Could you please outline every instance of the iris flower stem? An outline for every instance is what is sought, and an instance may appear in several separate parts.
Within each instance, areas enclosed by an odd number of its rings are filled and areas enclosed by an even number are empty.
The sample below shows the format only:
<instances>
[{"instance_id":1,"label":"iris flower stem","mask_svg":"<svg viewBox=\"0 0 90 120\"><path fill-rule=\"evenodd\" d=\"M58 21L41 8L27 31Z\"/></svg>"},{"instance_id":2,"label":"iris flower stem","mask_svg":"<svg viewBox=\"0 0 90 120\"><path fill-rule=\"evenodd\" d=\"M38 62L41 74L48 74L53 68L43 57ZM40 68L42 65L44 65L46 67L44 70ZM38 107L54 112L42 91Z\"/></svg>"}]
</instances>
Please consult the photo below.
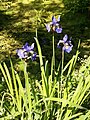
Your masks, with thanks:
<instances>
[{"instance_id":1,"label":"iris flower stem","mask_svg":"<svg viewBox=\"0 0 90 120\"><path fill-rule=\"evenodd\" d=\"M62 67L61 74L63 74L62 71L63 71L64 61L64 51L62 47Z\"/></svg>"},{"instance_id":2,"label":"iris flower stem","mask_svg":"<svg viewBox=\"0 0 90 120\"><path fill-rule=\"evenodd\" d=\"M53 43L53 64L54 74L55 72L55 48L54 43L55 45L54 40L54 32L52 37Z\"/></svg>"},{"instance_id":3,"label":"iris flower stem","mask_svg":"<svg viewBox=\"0 0 90 120\"><path fill-rule=\"evenodd\" d=\"M64 51L62 47L62 60L61 73L61 78L60 89L61 87L60 92L60 98L62 98L62 89L63 85L62 87L63 76L63 72L64 60Z\"/></svg>"},{"instance_id":4,"label":"iris flower stem","mask_svg":"<svg viewBox=\"0 0 90 120\"><path fill-rule=\"evenodd\" d=\"M36 28L36 39L37 37L37 26Z\"/></svg>"}]
</instances>

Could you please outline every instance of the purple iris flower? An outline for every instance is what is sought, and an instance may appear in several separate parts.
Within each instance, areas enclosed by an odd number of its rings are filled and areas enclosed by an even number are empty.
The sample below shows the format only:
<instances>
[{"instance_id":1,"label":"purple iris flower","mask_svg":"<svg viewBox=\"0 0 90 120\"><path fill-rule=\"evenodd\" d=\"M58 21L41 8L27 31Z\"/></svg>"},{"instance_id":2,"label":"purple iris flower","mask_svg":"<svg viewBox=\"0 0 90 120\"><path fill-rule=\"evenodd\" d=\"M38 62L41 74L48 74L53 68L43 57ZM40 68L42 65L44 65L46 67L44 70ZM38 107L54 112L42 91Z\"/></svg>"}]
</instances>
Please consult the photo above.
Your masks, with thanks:
<instances>
[{"instance_id":1,"label":"purple iris flower","mask_svg":"<svg viewBox=\"0 0 90 120\"><path fill-rule=\"evenodd\" d=\"M32 58L30 59L35 60L36 58L36 53L34 51L34 44L33 42L31 46L30 47L28 43L26 43L21 49L17 49L17 54L19 57L20 58L28 58L26 59ZM29 57L29 55L30 55L30 56Z\"/></svg>"},{"instance_id":2,"label":"purple iris flower","mask_svg":"<svg viewBox=\"0 0 90 120\"><path fill-rule=\"evenodd\" d=\"M49 33L51 29L53 32L61 33L62 32L62 28L59 23L60 21L60 15L57 20L56 20L55 16L52 16L52 22L51 22L47 24L46 23L46 28L48 31Z\"/></svg>"},{"instance_id":3,"label":"purple iris flower","mask_svg":"<svg viewBox=\"0 0 90 120\"><path fill-rule=\"evenodd\" d=\"M65 52L70 53L72 49L73 45L71 44L71 40L68 40L68 36L66 34L63 38L63 40L59 40L58 45L57 43L57 47L60 48L62 45L62 48Z\"/></svg>"}]
</instances>

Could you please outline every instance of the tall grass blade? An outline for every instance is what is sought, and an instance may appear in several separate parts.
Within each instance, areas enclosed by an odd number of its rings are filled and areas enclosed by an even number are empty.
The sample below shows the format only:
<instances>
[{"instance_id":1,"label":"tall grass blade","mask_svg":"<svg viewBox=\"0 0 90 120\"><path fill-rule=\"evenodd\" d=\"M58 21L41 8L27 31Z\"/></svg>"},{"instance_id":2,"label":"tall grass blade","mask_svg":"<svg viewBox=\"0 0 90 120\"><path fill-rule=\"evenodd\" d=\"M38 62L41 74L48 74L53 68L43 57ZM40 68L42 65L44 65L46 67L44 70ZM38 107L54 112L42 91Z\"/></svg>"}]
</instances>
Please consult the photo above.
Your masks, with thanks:
<instances>
[{"instance_id":1,"label":"tall grass blade","mask_svg":"<svg viewBox=\"0 0 90 120\"><path fill-rule=\"evenodd\" d=\"M4 68L7 76L10 87L11 94L13 95L13 87L11 78L10 73L5 63L3 63Z\"/></svg>"},{"instance_id":2,"label":"tall grass blade","mask_svg":"<svg viewBox=\"0 0 90 120\"><path fill-rule=\"evenodd\" d=\"M13 95L13 92L8 79L5 71L2 65L0 63L0 68L5 79L8 87L11 94Z\"/></svg>"},{"instance_id":3,"label":"tall grass blade","mask_svg":"<svg viewBox=\"0 0 90 120\"><path fill-rule=\"evenodd\" d=\"M47 82L45 74L44 66L42 56L41 48L39 44L38 39L34 37L35 40L37 44L39 56L40 62L41 73L42 81L43 93L44 96L47 96L47 88L46 84Z\"/></svg>"},{"instance_id":4,"label":"tall grass blade","mask_svg":"<svg viewBox=\"0 0 90 120\"><path fill-rule=\"evenodd\" d=\"M19 94L17 86L15 73L12 62L10 59L12 73L13 82L15 91L15 93L17 104L18 111L21 112L21 103L20 105L21 102L19 98Z\"/></svg>"}]
</instances>

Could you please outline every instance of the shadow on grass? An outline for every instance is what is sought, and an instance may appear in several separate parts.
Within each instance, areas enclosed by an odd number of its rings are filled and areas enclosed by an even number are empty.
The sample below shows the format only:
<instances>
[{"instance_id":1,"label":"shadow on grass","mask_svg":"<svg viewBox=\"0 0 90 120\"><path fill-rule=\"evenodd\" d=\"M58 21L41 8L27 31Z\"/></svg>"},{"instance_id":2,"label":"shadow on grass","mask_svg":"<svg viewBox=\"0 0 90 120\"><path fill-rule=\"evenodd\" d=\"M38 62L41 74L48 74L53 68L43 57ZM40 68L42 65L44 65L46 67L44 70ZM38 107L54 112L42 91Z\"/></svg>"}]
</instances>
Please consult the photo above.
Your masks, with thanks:
<instances>
[{"instance_id":1,"label":"shadow on grass","mask_svg":"<svg viewBox=\"0 0 90 120\"><path fill-rule=\"evenodd\" d=\"M51 15L61 15L61 22L63 29L63 33L59 35L55 38L55 48L59 39L61 39L65 35L63 34L67 34L71 37L72 35L72 40L74 46L73 49L69 56L67 53L65 59L66 63L75 53L77 48L79 38L80 40L81 38L81 45L83 42L86 46L85 47L81 46L80 51L81 51L80 56L83 57L85 53L86 50L87 52L88 56L90 52L90 49L88 46L90 43L89 38L90 40L90 33L89 35L90 30L89 25L89 20L87 16L86 11L82 11L85 13L80 13L80 11L73 13L73 10L69 10L71 9L69 5L67 8L65 0L57 2L54 1L44 2L41 0L34 0L28 4L18 3L14 1L11 4L9 8L4 11L0 11L0 18L1 24L0 22L1 28L1 36L3 36L3 34L7 34L9 36L4 38L6 40L5 43L8 40L17 41L18 43L19 44L14 44L10 50L15 51L17 48L22 47L23 44L25 44L25 42L29 42L30 44L33 42L35 42L33 38L35 37L35 33L36 21L37 16L40 17L41 22L40 23L38 26L38 38L42 49L43 55L45 55L47 59L51 60L52 52L52 34L47 32L45 28L45 23L48 23L46 22L51 21ZM61 59L60 54L61 56L60 50L57 50L56 48L56 57L57 61L60 61ZM12 51L11 53L13 60L17 59L16 53L12 54ZM2 54L5 53L5 51L3 51ZM6 56L4 59L4 60L6 59L7 60ZM37 10L37 14L36 12L35 10ZM2 41L3 43L3 40Z\"/></svg>"},{"instance_id":2,"label":"shadow on grass","mask_svg":"<svg viewBox=\"0 0 90 120\"><path fill-rule=\"evenodd\" d=\"M11 20L12 22L11 15L6 15L5 12L7 11L4 10L0 10L0 31L4 30L9 24L10 26Z\"/></svg>"}]
</instances>

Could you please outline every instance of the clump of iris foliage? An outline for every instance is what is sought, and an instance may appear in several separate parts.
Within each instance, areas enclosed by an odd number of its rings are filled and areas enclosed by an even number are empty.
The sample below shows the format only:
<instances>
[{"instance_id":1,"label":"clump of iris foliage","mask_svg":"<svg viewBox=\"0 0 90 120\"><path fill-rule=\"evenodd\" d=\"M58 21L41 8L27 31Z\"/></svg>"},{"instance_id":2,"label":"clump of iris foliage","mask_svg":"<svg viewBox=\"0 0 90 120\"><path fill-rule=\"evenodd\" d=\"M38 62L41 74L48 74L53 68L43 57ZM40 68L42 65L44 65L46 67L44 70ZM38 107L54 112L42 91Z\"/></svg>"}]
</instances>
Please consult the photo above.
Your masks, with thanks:
<instances>
[{"instance_id":1,"label":"clump of iris foliage","mask_svg":"<svg viewBox=\"0 0 90 120\"><path fill-rule=\"evenodd\" d=\"M70 53L73 48L71 37L70 39L66 33L63 37L62 40L58 40L57 47L58 48L55 48L54 33L61 34L63 30L63 29L60 23L60 16L56 19L54 15L51 22L46 24L46 28L47 32L51 32L52 36L53 50L52 52L51 65L49 65L48 60L44 60L45 56L42 53L37 34L38 32L36 28L36 34L34 38L34 39L37 45L37 51L34 50L35 46L34 47L35 42L30 45L27 42L23 47L16 50L17 55L21 60L23 68L23 77L19 75L19 74L15 69L11 60L10 58L10 66L11 64L10 70L7 66L5 62L0 64L0 69L2 73L2 80L5 80L8 90L2 94L0 102L0 120L53 120L90 120L90 111L87 104L89 97L90 91L90 59L88 58L85 62L80 68L79 70L75 70L75 65L78 57L80 41L79 41L77 50L76 55L73 55L71 60L64 66L64 53L70 54ZM36 60L37 59L39 59L40 65L40 72L41 76L40 79L36 80L31 79L28 74L29 74L29 70L27 70L28 62L31 58L32 62ZM61 52L62 50L62 54L60 62L56 68L55 55L55 49L60 49ZM24 86L22 83L22 79L24 79Z\"/></svg>"}]
</instances>

